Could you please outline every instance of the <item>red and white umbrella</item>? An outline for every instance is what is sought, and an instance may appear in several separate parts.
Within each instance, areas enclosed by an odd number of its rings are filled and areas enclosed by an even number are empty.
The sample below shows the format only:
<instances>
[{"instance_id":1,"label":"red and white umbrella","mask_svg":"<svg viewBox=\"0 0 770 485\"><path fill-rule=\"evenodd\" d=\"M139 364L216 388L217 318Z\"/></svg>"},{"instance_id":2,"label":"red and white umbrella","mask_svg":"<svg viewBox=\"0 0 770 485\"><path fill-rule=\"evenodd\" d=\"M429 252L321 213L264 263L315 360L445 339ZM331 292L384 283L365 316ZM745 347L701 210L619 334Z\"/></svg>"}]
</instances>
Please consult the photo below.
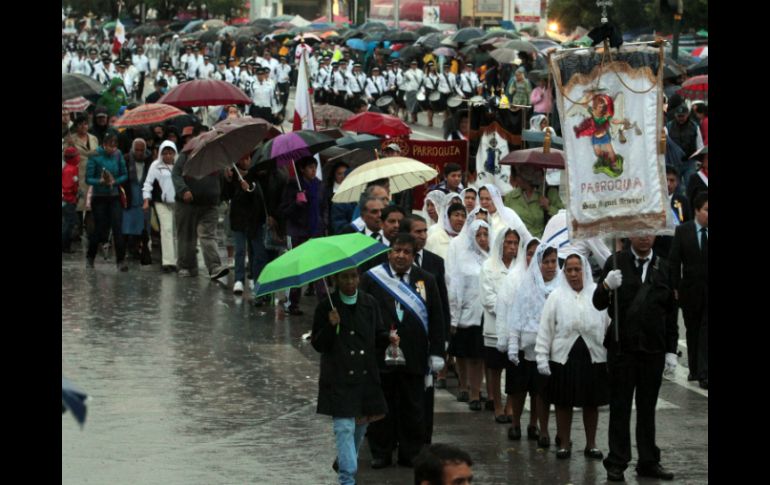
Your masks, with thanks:
<instances>
[{"instance_id":1,"label":"red and white umbrella","mask_svg":"<svg viewBox=\"0 0 770 485\"><path fill-rule=\"evenodd\" d=\"M702 58L708 57L708 46L706 45L707 46L702 46L695 49L691 52L691 56L695 57Z\"/></svg>"},{"instance_id":2,"label":"red and white umbrella","mask_svg":"<svg viewBox=\"0 0 770 485\"><path fill-rule=\"evenodd\" d=\"M131 110L126 111L124 115L113 124L115 128L148 125L161 123L169 119L186 115L185 112L175 107L160 103L152 103L139 106Z\"/></svg>"},{"instance_id":3,"label":"red and white umbrella","mask_svg":"<svg viewBox=\"0 0 770 485\"><path fill-rule=\"evenodd\" d=\"M88 106L92 103L83 97L75 97L77 98L68 99L62 103L62 108L68 112L71 113L85 112Z\"/></svg>"}]
</instances>

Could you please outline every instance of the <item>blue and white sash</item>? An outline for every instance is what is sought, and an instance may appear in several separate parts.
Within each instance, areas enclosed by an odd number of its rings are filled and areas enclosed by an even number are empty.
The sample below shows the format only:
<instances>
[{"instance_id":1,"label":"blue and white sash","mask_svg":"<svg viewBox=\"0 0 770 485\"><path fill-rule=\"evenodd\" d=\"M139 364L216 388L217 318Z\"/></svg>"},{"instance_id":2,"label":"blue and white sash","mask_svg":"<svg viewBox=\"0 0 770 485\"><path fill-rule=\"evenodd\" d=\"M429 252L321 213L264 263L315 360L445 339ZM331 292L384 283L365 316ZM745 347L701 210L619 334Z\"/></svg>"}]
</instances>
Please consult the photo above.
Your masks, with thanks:
<instances>
[{"instance_id":1,"label":"blue and white sash","mask_svg":"<svg viewBox=\"0 0 770 485\"><path fill-rule=\"evenodd\" d=\"M428 311L424 300L412 287L396 278L391 271L388 263L384 263L371 269L367 272L375 281L401 304L405 308L419 319L427 336L429 335L428 328Z\"/></svg>"},{"instance_id":2,"label":"blue and white sash","mask_svg":"<svg viewBox=\"0 0 770 485\"><path fill-rule=\"evenodd\" d=\"M351 225L356 231L360 232L364 232L366 225L362 218L358 216L358 218L352 221Z\"/></svg>"}]
</instances>

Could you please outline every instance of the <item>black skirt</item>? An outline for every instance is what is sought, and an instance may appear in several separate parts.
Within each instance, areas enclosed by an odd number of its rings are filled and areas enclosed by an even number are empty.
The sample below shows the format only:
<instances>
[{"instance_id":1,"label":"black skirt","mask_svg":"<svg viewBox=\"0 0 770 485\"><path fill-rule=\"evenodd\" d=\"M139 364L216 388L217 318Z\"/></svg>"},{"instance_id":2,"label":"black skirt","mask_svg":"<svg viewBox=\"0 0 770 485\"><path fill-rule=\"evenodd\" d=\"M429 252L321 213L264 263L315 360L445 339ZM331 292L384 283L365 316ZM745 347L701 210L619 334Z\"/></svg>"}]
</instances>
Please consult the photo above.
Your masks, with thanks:
<instances>
[{"instance_id":1,"label":"black skirt","mask_svg":"<svg viewBox=\"0 0 770 485\"><path fill-rule=\"evenodd\" d=\"M595 407L609 404L609 377L606 363L592 363L590 353L584 340L580 336L570 351L566 364L561 364L551 361L550 366L552 375L549 380L547 395L549 402L559 406L582 407Z\"/></svg>"},{"instance_id":2,"label":"black skirt","mask_svg":"<svg viewBox=\"0 0 770 485\"><path fill-rule=\"evenodd\" d=\"M464 328L458 328L455 334L451 338L448 350L449 354L459 358L476 359L480 359L484 358L484 345L481 325Z\"/></svg>"},{"instance_id":3,"label":"black skirt","mask_svg":"<svg viewBox=\"0 0 770 485\"><path fill-rule=\"evenodd\" d=\"M545 394L548 383L549 377L541 375L537 369L537 363L529 361L524 358L524 351L519 351L519 364L510 366L506 368L506 383L505 388L506 394L511 394L523 392L528 392L540 395Z\"/></svg>"},{"instance_id":4,"label":"black skirt","mask_svg":"<svg viewBox=\"0 0 770 485\"><path fill-rule=\"evenodd\" d=\"M514 366L508 359L507 352L502 352L498 351L496 347L492 347L484 346L484 354L485 364L488 369L504 369L508 366Z\"/></svg>"}]
</instances>

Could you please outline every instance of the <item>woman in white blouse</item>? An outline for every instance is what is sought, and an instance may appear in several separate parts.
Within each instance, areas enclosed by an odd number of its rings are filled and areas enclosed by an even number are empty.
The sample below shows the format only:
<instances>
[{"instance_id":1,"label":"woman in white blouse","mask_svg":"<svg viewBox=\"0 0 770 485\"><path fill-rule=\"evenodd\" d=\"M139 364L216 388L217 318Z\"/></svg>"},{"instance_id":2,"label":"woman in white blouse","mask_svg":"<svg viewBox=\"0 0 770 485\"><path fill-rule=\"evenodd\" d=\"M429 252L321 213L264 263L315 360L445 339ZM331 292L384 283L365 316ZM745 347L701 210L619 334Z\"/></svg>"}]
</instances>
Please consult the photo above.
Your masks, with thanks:
<instances>
[{"instance_id":1,"label":"woman in white blouse","mask_svg":"<svg viewBox=\"0 0 770 485\"><path fill-rule=\"evenodd\" d=\"M598 421L598 406L609 404L609 389L606 350L603 343L609 320L607 312L596 310L592 302L593 294L596 286L591 277L590 266L586 258L574 252L566 258L562 274L558 277L557 288L550 294L543 310L535 350L539 371L545 375L550 375L548 386L548 401L554 403L556 408L557 436L561 444L557 454L557 458L566 459L571 455L570 440L573 407L583 407L583 419L586 437L585 457L603 459L603 453L597 449L595 441Z\"/></svg>"},{"instance_id":2,"label":"woman in white blouse","mask_svg":"<svg viewBox=\"0 0 770 485\"><path fill-rule=\"evenodd\" d=\"M154 205L160 227L162 262L162 268L164 272L171 272L176 271L176 233L174 212L175 192L171 174L177 155L176 145L171 141L166 140L162 143L158 151L158 158L150 166L143 188L143 210L148 211L150 207L150 201L154 199ZM157 181L161 193L154 192L155 181Z\"/></svg>"}]
</instances>

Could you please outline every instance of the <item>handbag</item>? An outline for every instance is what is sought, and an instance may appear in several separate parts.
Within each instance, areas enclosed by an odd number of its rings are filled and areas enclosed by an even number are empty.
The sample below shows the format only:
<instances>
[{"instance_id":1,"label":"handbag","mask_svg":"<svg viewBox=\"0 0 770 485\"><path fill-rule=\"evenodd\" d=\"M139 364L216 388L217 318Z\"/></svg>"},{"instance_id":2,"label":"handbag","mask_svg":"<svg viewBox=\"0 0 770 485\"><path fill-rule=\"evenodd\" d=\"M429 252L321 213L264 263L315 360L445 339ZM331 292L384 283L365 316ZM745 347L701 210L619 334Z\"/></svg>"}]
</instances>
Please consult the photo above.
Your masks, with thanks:
<instances>
[{"instance_id":1,"label":"handbag","mask_svg":"<svg viewBox=\"0 0 770 485\"><path fill-rule=\"evenodd\" d=\"M263 244L266 250L271 251L281 251L286 249L286 241L284 238L280 238L275 229L268 224L269 217L266 208L266 200L260 184L258 181L255 185L259 191L265 213L265 222L262 226L262 234Z\"/></svg>"},{"instance_id":2,"label":"handbag","mask_svg":"<svg viewBox=\"0 0 770 485\"><path fill-rule=\"evenodd\" d=\"M125 209L128 208L128 202L126 193L123 187L119 185L119 193L121 206Z\"/></svg>"}]
</instances>

